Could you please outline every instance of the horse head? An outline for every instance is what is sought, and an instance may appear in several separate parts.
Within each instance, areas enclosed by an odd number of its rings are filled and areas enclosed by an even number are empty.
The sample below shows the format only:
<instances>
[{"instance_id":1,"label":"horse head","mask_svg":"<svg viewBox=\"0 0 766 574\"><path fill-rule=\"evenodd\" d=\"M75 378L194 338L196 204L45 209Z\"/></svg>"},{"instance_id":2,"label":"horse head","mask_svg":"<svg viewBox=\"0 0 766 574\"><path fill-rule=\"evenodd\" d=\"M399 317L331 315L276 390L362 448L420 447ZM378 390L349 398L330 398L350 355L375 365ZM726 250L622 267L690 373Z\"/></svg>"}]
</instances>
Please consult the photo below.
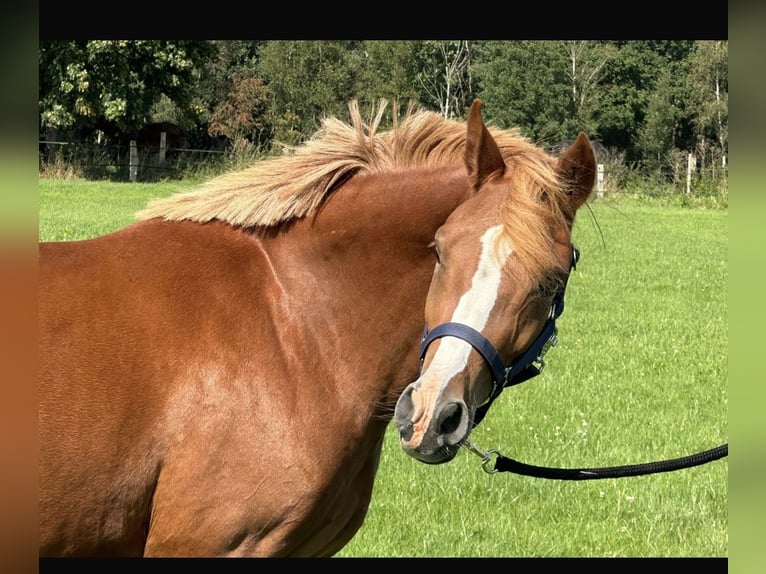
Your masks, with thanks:
<instances>
[{"instance_id":1,"label":"horse head","mask_svg":"<svg viewBox=\"0 0 766 574\"><path fill-rule=\"evenodd\" d=\"M397 402L394 419L404 451L424 463L439 464L452 460L503 387L535 374L535 364L555 337L555 320L563 307L563 291L577 255L570 238L575 215L592 191L596 172L594 155L588 138L583 134L556 160L533 146L521 153L504 155L481 118L481 102L475 101L469 113L465 146L465 165L471 193L436 232L433 245L436 262L425 306L425 332L421 348L421 375L406 387Z\"/></svg>"}]
</instances>

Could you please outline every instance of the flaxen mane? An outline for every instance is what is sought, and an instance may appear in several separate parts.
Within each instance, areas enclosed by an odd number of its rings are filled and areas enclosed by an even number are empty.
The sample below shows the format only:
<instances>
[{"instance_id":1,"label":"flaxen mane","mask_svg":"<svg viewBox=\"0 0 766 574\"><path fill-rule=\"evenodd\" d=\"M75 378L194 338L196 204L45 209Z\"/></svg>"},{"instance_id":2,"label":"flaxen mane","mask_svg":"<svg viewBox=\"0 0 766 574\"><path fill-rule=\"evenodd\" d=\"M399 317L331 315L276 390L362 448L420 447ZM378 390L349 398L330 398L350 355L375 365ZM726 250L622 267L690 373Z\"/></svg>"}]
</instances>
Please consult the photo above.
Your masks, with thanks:
<instances>
[{"instance_id":1,"label":"flaxen mane","mask_svg":"<svg viewBox=\"0 0 766 574\"><path fill-rule=\"evenodd\" d=\"M334 118L325 118L319 131L303 145L293 149L291 154L260 161L248 168L219 176L193 190L154 200L136 216L141 219L189 220L203 222L218 220L245 227L270 226L312 214L338 183L357 173L376 174L422 167L433 167L463 162L466 132L465 122L446 119L434 112L409 107L401 120L394 111L394 127L389 131L377 133L387 102L382 99L370 124L363 122L356 100L349 104L350 124ZM490 129L510 169L513 192L502 210L508 239L513 243L515 253L527 261L527 269L534 274L553 267L551 223L563 217L560 210L561 186L553 169L554 160L514 130Z\"/></svg>"}]
</instances>

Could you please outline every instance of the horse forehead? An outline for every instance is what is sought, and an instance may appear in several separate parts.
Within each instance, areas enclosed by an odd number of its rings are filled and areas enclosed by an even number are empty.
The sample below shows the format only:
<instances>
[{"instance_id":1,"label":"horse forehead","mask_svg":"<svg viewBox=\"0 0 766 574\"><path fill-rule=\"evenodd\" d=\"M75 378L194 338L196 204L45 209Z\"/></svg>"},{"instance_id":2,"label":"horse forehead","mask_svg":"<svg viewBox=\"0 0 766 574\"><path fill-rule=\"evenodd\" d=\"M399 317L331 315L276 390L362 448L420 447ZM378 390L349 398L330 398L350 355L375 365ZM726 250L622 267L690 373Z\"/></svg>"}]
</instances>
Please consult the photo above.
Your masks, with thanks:
<instances>
[{"instance_id":1,"label":"horse forehead","mask_svg":"<svg viewBox=\"0 0 766 574\"><path fill-rule=\"evenodd\" d=\"M489 204L480 209L465 210L461 212L457 210L437 232L436 241L440 247L450 252L450 257L462 260L464 264L468 264L472 261L476 263L492 254L491 260L500 265L507 261L507 257L511 251L511 239L508 235L501 219L499 206Z\"/></svg>"},{"instance_id":2,"label":"horse forehead","mask_svg":"<svg viewBox=\"0 0 766 574\"><path fill-rule=\"evenodd\" d=\"M456 208L450 215L444 225L445 229L461 236L466 235L478 239L490 228L496 226L501 223L502 219L501 215L504 205L508 200L508 186L501 183L496 183L492 185L486 186L474 194Z\"/></svg>"}]
</instances>

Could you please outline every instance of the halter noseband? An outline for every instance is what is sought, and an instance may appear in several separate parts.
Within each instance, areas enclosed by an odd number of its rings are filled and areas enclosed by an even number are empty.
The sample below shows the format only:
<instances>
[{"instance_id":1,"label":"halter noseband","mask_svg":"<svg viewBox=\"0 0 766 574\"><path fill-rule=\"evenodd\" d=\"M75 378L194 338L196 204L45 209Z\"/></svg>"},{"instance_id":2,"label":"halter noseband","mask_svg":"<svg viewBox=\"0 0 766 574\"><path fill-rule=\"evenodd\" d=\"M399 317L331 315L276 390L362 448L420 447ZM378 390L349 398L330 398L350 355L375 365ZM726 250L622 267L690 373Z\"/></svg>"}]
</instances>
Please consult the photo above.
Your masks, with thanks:
<instances>
[{"instance_id":1,"label":"halter noseband","mask_svg":"<svg viewBox=\"0 0 766 574\"><path fill-rule=\"evenodd\" d=\"M545 364L543 358L548 349L557 343L557 328L555 322L564 310L564 296L566 282L557 291L554 296L549 315L540 333L525 351L510 365L506 367L498 352L491 342L477 330L463 323L449 322L438 325L430 333L426 327L421 343L420 358L422 362L430 342L445 336L453 336L468 342L486 361L492 374L493 389L487 401L478 408L474 420L474 427L483 419L491 404L500 394L505 387L513 386L541 374ZM573 244L570 271L576 268L579 257L579 252Z\"/></svg>"}]
</instances>

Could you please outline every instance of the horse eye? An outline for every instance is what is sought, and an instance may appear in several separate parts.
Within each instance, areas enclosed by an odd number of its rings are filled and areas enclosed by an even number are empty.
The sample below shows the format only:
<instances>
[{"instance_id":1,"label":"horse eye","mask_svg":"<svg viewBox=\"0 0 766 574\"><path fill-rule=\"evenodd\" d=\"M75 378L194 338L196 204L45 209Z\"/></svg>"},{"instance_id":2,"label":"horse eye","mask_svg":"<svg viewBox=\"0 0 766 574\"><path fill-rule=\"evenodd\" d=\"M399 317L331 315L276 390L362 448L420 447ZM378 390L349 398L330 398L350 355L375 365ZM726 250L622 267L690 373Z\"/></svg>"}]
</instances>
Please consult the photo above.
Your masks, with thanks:
<instances>
[{"instance_id":1,"label":"horse eye","mask_svg":"<svg viewBox=\"0 0 766 574\"><path fill-rule=\"evenodd\" d=\"M433 249L434 254L436 261L437 264L441 264L441 254L438 245L434 244Z\"/></svg>"}]
</instances>

